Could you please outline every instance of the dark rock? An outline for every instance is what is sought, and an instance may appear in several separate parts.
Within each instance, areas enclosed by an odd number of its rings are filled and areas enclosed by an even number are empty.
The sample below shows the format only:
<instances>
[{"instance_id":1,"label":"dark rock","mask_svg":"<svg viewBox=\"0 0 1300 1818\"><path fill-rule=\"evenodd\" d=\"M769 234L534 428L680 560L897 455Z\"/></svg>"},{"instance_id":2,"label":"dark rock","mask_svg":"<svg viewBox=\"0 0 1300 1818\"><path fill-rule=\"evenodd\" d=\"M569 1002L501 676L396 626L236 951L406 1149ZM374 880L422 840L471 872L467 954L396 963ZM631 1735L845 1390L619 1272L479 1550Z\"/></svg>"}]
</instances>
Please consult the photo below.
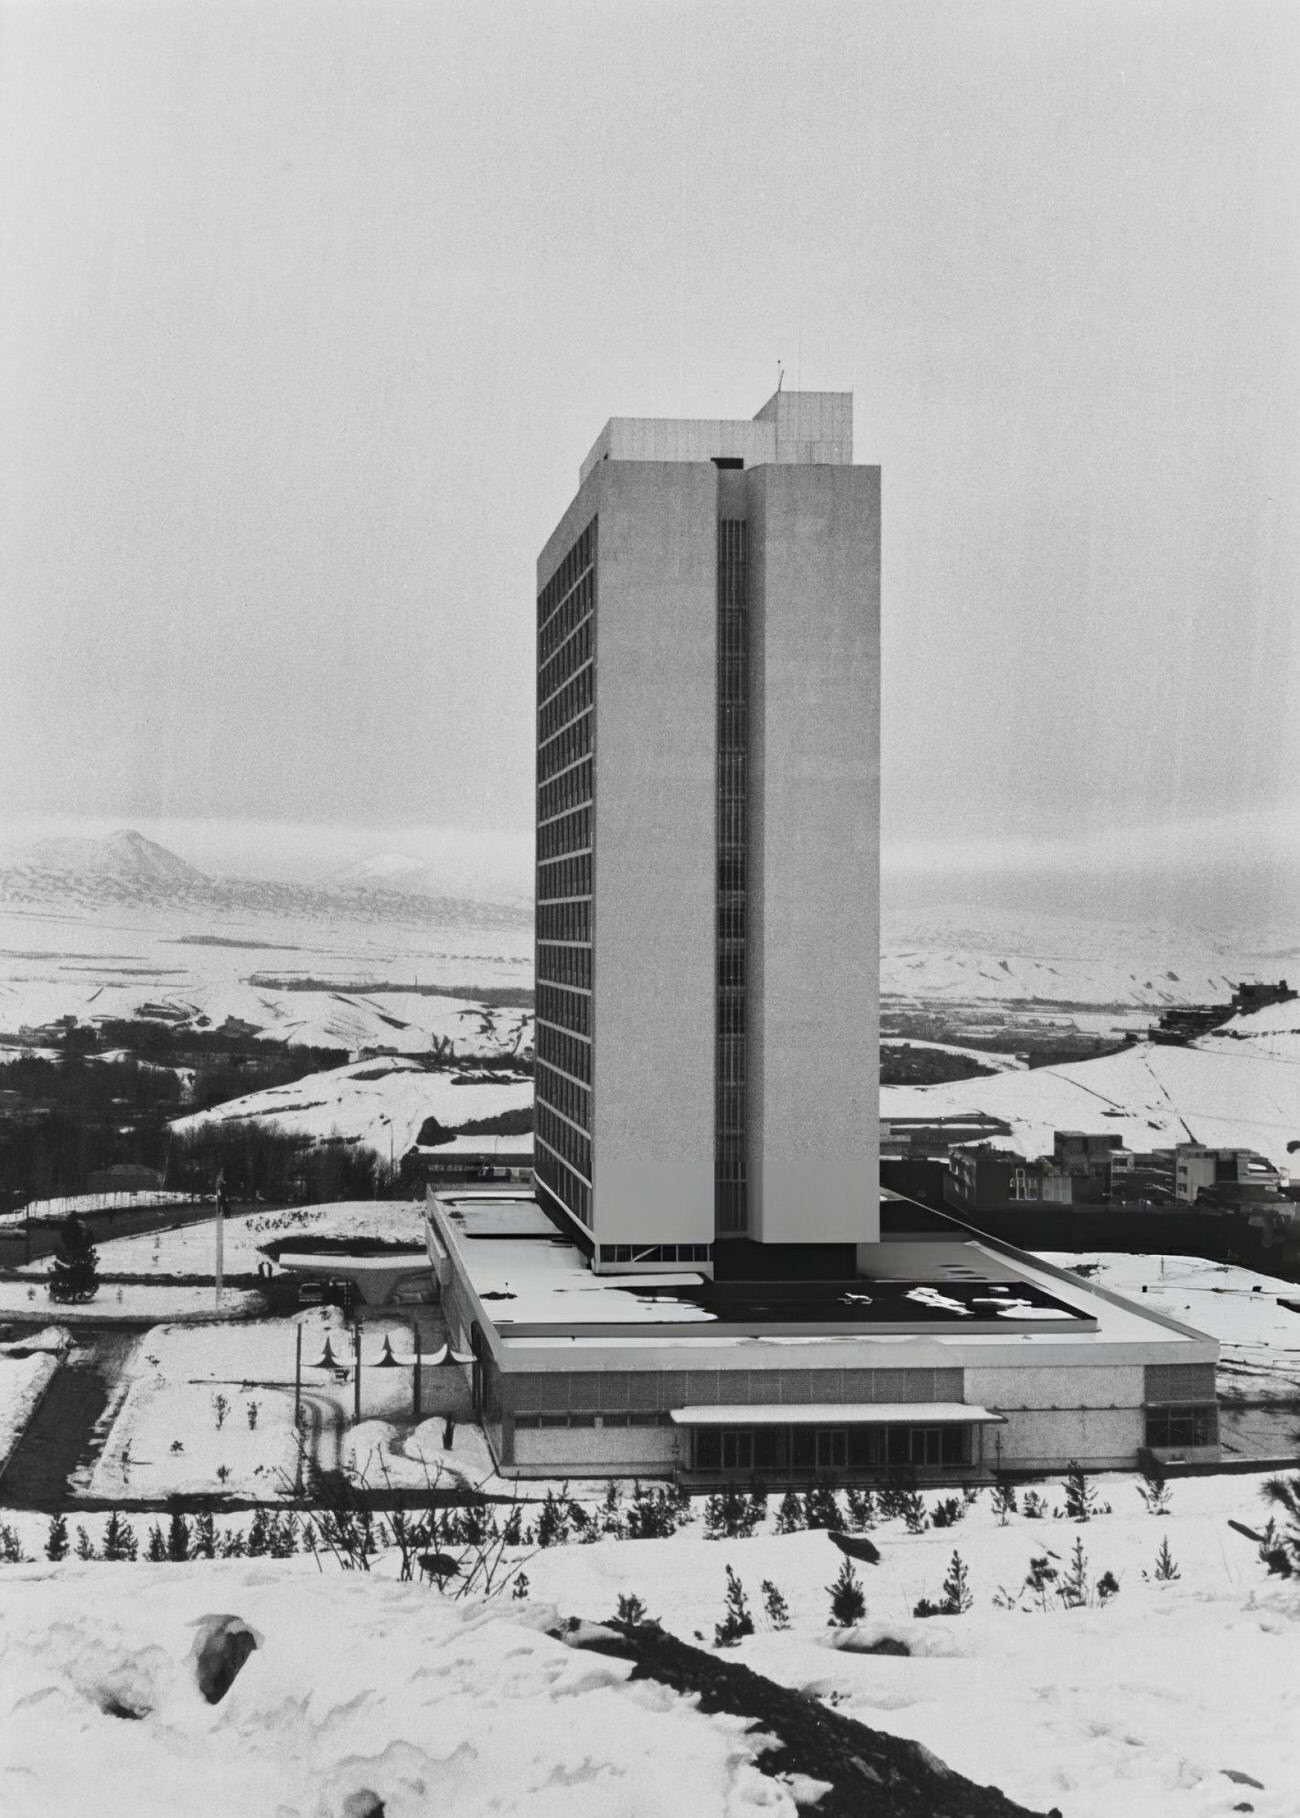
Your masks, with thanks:
<instances>
[{"instance_id":1,"label":"dark rock","mask_svg":"<svg viewBox=\"0 0 1300 1818\"><path fill-rule=\"evenodd\" d=\"M1219 1771L1236 1784L1248 1786L1258 1790L1264 1790L1264 1784L1243 1771L1232 1769L1225 1769Z\"/></svg>"},{"instance_id":2,"label":"dark rock","mask_svg":"<svg viewBox=\"0 0 1300 1818\"><path fill-rule=\"evenodd\" d=\"M437 1552L430 1552L417 1555L417 1563L422 1574L432 1579L445 1580L459 1575L460 1569L458 1561L452 1556Z\"/></svg>"},{"instance_id":3,"label":"dark rock","mask_svg":"<svg viewBox=\"0 0 1300 1818\"><path fill-rule=\"evenodd\" d=\"M770 1778L797 1772L831 1786L807 1811L822 1818L916 1818L1040 1818L992 1787L980 1787L953 1771L917 1743L870 1729L811 1697L782 1686L744 1666L695 1647L658 1628L640 1626L614 1634L600 1634L596 1625L580 1625L582 1638L557 1630L572 1644L633 1662L630 1679L649 1678L694 1699L702 1714L725 1712L745 1719L777 1742L756 1757L755 1766Z\"/></svg>"},{"instance_id":4,"label":"dark rock","mask_svg":"<svg viewBox=\"0 0 1300 1818\"><path fill-rule=\"evenodd\" d=\"M879 1562L881 1556L879 1550L870 1539L860 1535L850 1535L837 1531L829 1531L828 1537L839 1550L850 1558L867 1563L875 1564Z\"/></svg>"},{"instance_id":5,"label":"dark rock","mask_svg":"<svg viewBox=\"0 0 1300 1818\"><path fill-rule=\"evenodd\" d=\"M219 1703L229 1690L251 1653L257 1649L261 1638L241 1619L232 1615L212 1615L200 1619L194 1651L198 1687L204 1698L211 1704Z\"/></svg>"},{"instance_id":6,"label":"dark rock","mask_svg":"<svg viewBox=\"0 0 1300 1818\"><path fill-rule=\"evenodd\" d=\"M385 1803L376 1792L369 1788L360 1788L348 1795L341 1806L340 1818L384 1818L385 1810Z\"/></svg>"}]
</instances>

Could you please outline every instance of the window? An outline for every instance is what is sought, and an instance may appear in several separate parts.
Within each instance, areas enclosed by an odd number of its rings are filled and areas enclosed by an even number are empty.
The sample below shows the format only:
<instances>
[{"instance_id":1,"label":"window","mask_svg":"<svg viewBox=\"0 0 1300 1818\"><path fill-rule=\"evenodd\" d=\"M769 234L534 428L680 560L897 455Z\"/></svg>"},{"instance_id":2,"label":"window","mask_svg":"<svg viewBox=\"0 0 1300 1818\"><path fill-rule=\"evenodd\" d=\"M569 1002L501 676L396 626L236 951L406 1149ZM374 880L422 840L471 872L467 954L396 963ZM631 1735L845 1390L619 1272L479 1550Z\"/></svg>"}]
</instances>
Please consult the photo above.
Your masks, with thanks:
<instances>
[{"instance_id":1,"label":"window","mask_svg":"<svg viewBox=\"0 0 1300 1818\"><path fill-rule=\"evenodd\" d=\"M1182 1405L1147 1409L1145 1443L1150 1447L1182 1449L1215 1445L1218 1440L1217 1405Z\"/></svg>"}]
</instances>

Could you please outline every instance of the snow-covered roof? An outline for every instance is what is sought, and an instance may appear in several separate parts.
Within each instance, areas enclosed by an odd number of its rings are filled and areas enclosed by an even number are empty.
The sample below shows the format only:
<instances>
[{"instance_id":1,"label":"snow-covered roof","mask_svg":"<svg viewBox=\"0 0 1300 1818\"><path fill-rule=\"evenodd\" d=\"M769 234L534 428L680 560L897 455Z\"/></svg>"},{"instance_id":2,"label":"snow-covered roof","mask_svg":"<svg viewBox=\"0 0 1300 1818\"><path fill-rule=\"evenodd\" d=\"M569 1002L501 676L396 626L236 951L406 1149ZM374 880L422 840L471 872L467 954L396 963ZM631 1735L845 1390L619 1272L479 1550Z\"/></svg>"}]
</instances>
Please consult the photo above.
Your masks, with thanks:
<instances>
[{"instance_id":1,"label":"snow-covered roof","mask_svg":"<svg viewBox=\"0 0 1300 1818\"><path fill-rule=\"evenodd\" d=\"M668 1411L672 1422L686 1426L871 1425L894 1424L997 1424L1005 1422L1005 1417L979 1406L949 1402L915 1402L907 1403L813 1404L741 1404L688 1406Z\"/></svg>"}]
</instances>

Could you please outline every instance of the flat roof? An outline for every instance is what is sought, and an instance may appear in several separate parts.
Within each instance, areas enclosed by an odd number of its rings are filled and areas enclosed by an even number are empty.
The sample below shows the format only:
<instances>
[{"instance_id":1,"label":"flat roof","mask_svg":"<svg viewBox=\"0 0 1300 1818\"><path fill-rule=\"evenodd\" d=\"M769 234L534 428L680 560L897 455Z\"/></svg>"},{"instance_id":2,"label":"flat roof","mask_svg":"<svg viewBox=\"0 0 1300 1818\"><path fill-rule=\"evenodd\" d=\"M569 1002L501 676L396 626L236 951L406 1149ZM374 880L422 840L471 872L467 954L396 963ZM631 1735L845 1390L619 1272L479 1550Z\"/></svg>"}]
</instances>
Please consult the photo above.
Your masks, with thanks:
<instances>
[{"instance_id":1,"label":"flat roof","mask_svg":"<svg viewBox=\"0 0 1300 1818\"><path fill-rule=\"evenodd\" d=\"M1115 1343L1176 1345L1211 1339L993 1240L954 1228L950 1235L907 1236L859 1248L862 1276L829 1283L711 1282L696 1271L599 1276L527 1192L504 1186L433 1191L431 1220L437 1242L442 1232L500 1342L509 1348L640 1347L696 1345L822 1345L852 1339L887 1346L928 1341L938 1346L937 1363L946 1347Z\"/></svg>"},{"instance_id":2,"label":"flat roof","mask_svg":"<svg viewBox=\"0 0 1300 1818\"><path fill-rule=\"evenodd\" d=\"M978 1406L949 1402L905 1403L809 1404L746 1404L690 1406L668 1411L671 1422L688 1426L871 1425L894 1424L1005 1424L1005 1417Z\"/></svg>"}]
</instances>

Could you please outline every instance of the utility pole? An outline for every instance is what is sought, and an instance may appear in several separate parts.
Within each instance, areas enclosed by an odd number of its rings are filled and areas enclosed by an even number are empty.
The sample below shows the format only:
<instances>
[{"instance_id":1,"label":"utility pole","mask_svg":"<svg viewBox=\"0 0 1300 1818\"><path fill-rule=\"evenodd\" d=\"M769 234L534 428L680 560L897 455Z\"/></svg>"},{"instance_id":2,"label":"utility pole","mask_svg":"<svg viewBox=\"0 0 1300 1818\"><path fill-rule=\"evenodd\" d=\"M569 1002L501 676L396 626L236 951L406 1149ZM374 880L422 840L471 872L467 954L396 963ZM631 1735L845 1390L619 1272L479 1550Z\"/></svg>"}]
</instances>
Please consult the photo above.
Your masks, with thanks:
<instances>
[{"instance_id":1,"label":"utility pole","mask_svg":"<svg viewBox=\"0 0 1300 1818\"><path fill-rule=\"evenodd\" d=\"M221 1305L223 1284L225 1194L224 1177L224 1169L218 1171L216 1182L215 1259L215 1307L219 1313Z\"/></svg>"},{"instance_id":2,"label":"utility pole","mask_svg":"<svg viewBox=\"0 0 1300 1818\"><path fill-rule=\"evenodd\" d=\"M418 1318L413 1315L412 1324L413 1340L415 1357L413 1371L413 1397L412 1408L413 1418L418 1420L421 1412L420 1345L420 1336Z\"/></svg>"},{"instance_id":3,"label":"utility pole","mask_svg":"<svg viewBox=\"0 0 1300 1818\"><path fill-rule=\"evenodd\" d=\"M296 1456L295 1479L295 1493L301 1497L303 1489L303 1437L301 1417L302 1370L302 1324L295 1324L295 1374L294 1425Z\"/></svg>"},{"instance_id":4,"label":"utility pole","mask_svg":"<svg viewBox=\"0 0 1300 1818\"><path fill-rule=\"evenodd\" d=\"M354 1423L359 1424L361 1419L361 1362L360 1323L354 1322L353 1332L355 1361L354 1376Z\"/></svg>"}]
</instances>

